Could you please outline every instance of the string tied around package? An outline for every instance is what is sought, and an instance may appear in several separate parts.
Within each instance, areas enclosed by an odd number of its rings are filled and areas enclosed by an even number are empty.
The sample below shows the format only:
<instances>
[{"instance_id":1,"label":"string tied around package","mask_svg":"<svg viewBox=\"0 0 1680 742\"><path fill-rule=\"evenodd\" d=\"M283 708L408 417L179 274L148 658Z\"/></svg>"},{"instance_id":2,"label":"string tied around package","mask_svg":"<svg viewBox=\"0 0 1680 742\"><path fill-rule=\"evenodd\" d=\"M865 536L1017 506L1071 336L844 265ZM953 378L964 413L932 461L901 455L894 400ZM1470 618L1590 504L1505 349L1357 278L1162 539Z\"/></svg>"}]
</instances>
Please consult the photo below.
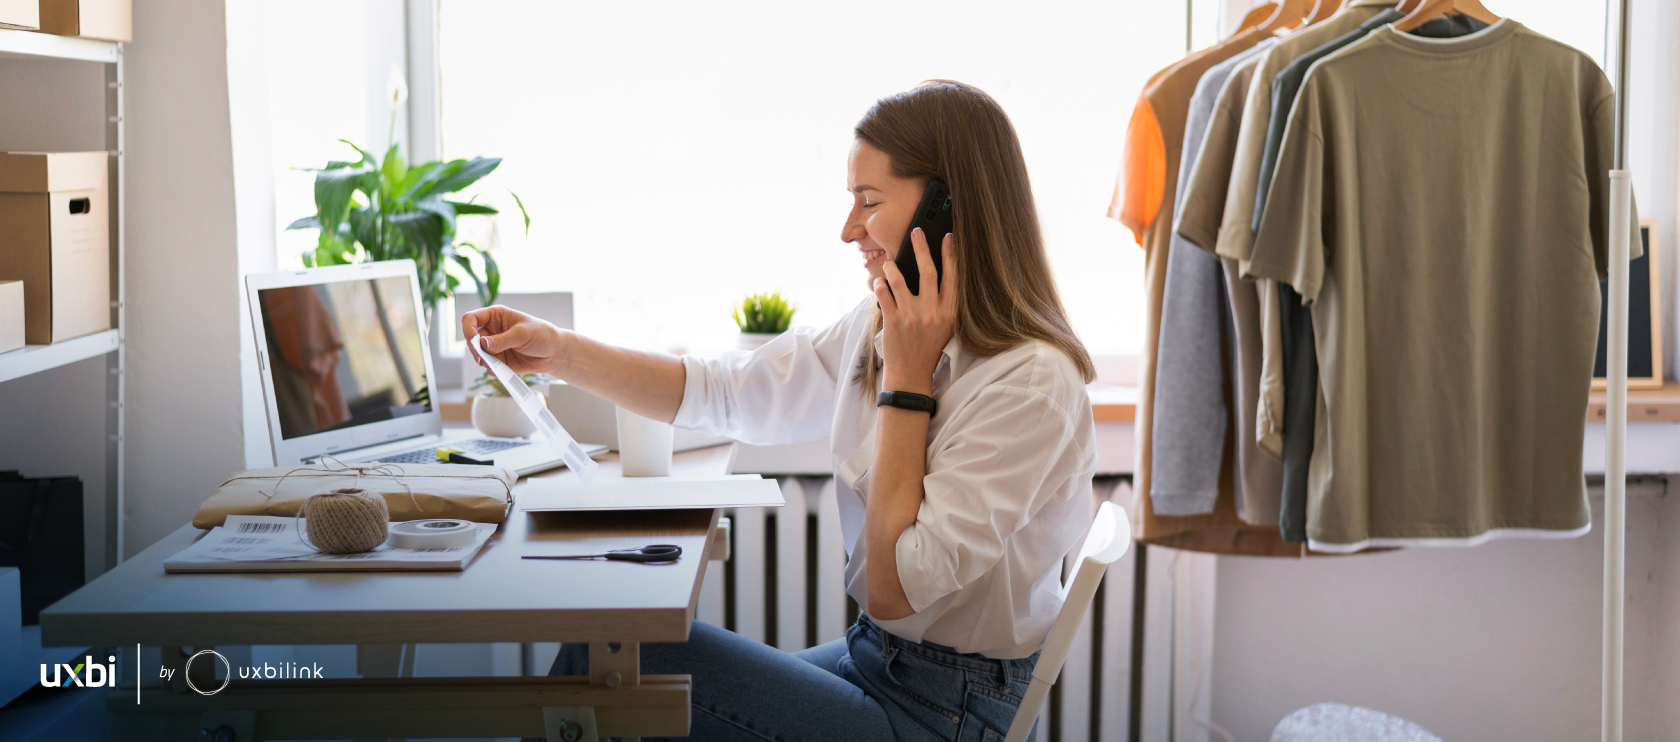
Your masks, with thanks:
<instances>
[{"instance_id":1,"label":"string tied around package","mask_svg":"<svg viewBox=\"0 0 1680 742\"><path fill-rule=\"evenodd\" d=\"M322 455L320 461L323 472L331 473L354 472L355 478L351 488L358 486L361 477L364 473L380 476L387 476L404 488L417 512L424 512L411 486L401 480L400 475L405 474L400 466L387 464L367 466L346 465L330 455ZM285 472L276 482L272 492L258 492L267 499L273 499L287 478L300 471L312 471L307 467L295 467Z\"/></svg>"},{"instance_id":2,"label":"string tied around package","mask_svg":"<svg viewBox=\"0 0 1680 742\"><path fill-rule=\"evenodd\" d=\"M407 490L416 511L424 512L410 486L399 478L401 467L391 465L357 466L347 465L330 456L321 456L321 464L327 472L355 472L353 486L309 496L293 517L305 519L305 529L298 529L299 540L311 547L326 553L353 553L366 552L383 544L388 537L389 509L382 495L358 487L361 476L365 473L390 477ZM286 479L299 469L291 469L281 476L271 493L263 493L266 498L272 499Z\"/></svg>"}]
</instances>

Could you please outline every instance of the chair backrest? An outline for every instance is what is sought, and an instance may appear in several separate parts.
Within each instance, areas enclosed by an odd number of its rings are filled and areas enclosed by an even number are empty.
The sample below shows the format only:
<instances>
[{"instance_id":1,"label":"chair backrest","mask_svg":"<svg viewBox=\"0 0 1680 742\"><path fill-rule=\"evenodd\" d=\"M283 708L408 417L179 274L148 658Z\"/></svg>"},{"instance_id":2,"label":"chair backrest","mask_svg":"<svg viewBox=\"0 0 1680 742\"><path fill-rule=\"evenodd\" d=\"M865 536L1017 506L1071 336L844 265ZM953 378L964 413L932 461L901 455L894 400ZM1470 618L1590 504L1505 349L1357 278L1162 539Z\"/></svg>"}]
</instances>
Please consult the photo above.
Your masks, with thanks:
<instances>
[{"instance_id":1,"label":"chair backrest","mask_svg":"<svg viewBox=\"0 0 1680 742\"><path fill-rule=\"evenodd\" d=\"M1052 627L1035 667L1029 688L1012 722L1005 742L1025 742L1032 729L1041 708L1067 657L1074 635L1088 610L1107 567L1124 555L1131 542L1131 528L1125 512L1112 502L1103 502L1087 534L1072 575L1063 587L1064 603Z\"/></svg>"}]
</instances>

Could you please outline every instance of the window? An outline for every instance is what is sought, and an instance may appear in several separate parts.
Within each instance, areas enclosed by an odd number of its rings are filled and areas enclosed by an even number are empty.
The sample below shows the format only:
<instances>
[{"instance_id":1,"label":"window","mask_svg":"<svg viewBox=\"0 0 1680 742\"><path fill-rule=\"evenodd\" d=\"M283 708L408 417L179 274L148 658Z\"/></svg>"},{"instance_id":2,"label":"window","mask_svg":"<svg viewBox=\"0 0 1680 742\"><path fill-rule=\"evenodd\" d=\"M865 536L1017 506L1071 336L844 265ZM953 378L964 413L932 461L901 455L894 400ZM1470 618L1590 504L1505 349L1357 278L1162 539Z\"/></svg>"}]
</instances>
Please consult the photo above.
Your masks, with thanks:
<instances>
[{"instance_id":1,"label":"window","mask_svg":"<svg viewBox=\"0 0 1680 742\"><path fill-rule=\"evenodd\" d=\"M1537 32L1572 46L1590 55L1602 68L1605 64L1606 48L1614 42L1606 37L1608 0L1483 0L1490 11L1503 17L1508 16Z\"/></svg>"},{"instance_id":2,"label":"window","mask_svg":"<svg viewBox=\"0 0 1680 742\"><path fill-rule=\"evenodd\" d=\"M851 126L875 99L936 76L964 80L991 92L1012 116L1026 153L1053 267L1074 325L1094 354L1135 354L1143 341L1142 254L1123 227L1105 216L1131 108L1148 75L1183 56L1188 18L1196 47L1214 42L1221 17L1243 2L1120 3L1107 0L1030 5L992 1L952 5L921 0L891 5L890 19L851 3L722 1L704 4L586 4L483 0L439 0L444 156L501 156L506 162L476 190L478 199L504 208L502 218L462 220L469 240L498 245L506 291L573 290L579 328L608 341L661 350L723 348L733 343L729 306L746 293L780 289L800 306L797 324L823 326L860 301L867 293L855 250L837 237L849 205L843 171ZM386 90L390 70L403 59L404 9L387 1L350 14L329 0L267 4L278 227L313 212L311 167L353 156L340 137L381 152L391 130ZM1603 0L1487 0L1489 7L1604 60L1606 7ZM277 240L279 264L291 268L314 245L314 232L281 232ZM304 35L356 53L350 65L292 43ZM534 217L527 237L509 192L520 194ZM907 31L920 19L940 19L925 34ZM404 139L406 116L394 128Z\"/></svg>"},{"instance_id":3,"label":"window","mask_svg":"<svg viewBox=\"0 0 1680 742\"><path fill-rule=\"evenodd\" d=\"M851 201L845 190L845 165L853 124L876 99L934 77L975 84L997 98L1014 121L1026 154L1052 264L1074 325L1093 352L1137 352L1143 341L1142 254L1123 227L1105 216L1121 157L1122 136L1137 94L1148 76L1184 54L1186 12L1184 3L1067 2L1050 4L909 2L888 4L747 2L639 4L442 0L440 20L443 142L446 157L501 156L506 161L480 188L481 200L507 208L493 231L508 290L573 290L578 328L604 340L655 349L716 349L731 345L730 304L747 293L779 289L800 306L795 324L823 326L868 295L858 252L838 238ZM518 193L532 214L529 237L525 236L508 192Z\"/></svg>"},{"instance_id":4,"label":"window","mask_svg":"<svg viewBox=\"0 0 1680 742\"><path fill-rule=\"evenodd\" d=\"M294 220L315 214L313 191L315 173L303 168L319 168L334 160L356 160L356 152L339 140L344 139L381 156L394 135L402 141L408 123L401 109L394 126L391 118L393 109L387 92L393 65L402 61L404 25L402 5L393 2L345 3L338 0L288 0L268 2L261 12L266 35L270 130L275 187L276 255L279 269L300 268L302 254L315 248L318 233L313 230L285 231ZM344 50L342 54L324 54L323 49Z\"/></svg>"}]
</instances>

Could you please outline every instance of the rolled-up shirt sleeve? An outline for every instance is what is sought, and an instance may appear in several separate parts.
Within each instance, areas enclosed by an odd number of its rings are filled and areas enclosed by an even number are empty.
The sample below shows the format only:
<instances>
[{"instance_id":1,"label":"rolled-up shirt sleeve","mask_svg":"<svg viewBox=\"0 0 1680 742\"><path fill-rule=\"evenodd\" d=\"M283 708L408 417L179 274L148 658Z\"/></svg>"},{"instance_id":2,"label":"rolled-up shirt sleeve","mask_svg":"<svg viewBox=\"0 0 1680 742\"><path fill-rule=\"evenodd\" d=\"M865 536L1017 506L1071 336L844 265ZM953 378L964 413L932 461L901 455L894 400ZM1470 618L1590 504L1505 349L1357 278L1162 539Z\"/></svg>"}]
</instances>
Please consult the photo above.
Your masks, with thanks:
<instances>
[{"instance_id":1,"label":"rolled-up shirt sleeve","mask_svg":"<svg viewBox=\"0 0 1680 742\"><path fill-rule=\"evenodd\" d=\"M733 351L716 358L683 355L686 378L683 398L672 423L676 427L729 437L749 444L776 445L818 440L828 434L833 420L838 382L845 372L841 360L847 327L857 319L857 310L825 329L797 328L784 333L754 351Z\"/></svg>"},{"instance_id":2,"label":"rolled-up shirt sleeve","mask_svg":"<svg viewBox=\"0 0 1680 742\"><path fill-rule=\"evenodd\" d=\"M1083 472L1080 459L1087 447L1072 445L1082 429L1091 427L1090 413L1068 410L1044 393L1016 387L996 387L983 392L946 426L959 432L930 452L922 502L915 522L901 533L895 545L898 578L913 610L919 612L984 575L1003 557L1007 541L1049 503L1069 496L1074 489L1064 486L1066 480Z\"/></svg>"}]
</instances>

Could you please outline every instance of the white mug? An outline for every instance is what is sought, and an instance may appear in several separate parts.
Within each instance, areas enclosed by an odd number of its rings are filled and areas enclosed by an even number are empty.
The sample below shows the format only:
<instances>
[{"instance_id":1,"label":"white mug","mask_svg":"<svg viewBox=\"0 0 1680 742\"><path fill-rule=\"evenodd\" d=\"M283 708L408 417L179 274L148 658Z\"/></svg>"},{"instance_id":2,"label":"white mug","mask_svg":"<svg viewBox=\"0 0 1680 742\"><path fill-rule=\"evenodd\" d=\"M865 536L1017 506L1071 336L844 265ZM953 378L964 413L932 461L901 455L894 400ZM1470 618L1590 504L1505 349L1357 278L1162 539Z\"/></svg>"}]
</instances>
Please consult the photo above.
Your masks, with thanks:
<instances>
[{"instance_id":1,"label":"white mug","mask_svg":"<svg viewBox=\"0 0 1680 742\"><path fill-rule=\"evenodd\" d=\"M674 430L670 424L652 420L619 407L616 409L620 460L623 476L632 477L669 476L672 461Z\"/></svg>"}]
</instances>

